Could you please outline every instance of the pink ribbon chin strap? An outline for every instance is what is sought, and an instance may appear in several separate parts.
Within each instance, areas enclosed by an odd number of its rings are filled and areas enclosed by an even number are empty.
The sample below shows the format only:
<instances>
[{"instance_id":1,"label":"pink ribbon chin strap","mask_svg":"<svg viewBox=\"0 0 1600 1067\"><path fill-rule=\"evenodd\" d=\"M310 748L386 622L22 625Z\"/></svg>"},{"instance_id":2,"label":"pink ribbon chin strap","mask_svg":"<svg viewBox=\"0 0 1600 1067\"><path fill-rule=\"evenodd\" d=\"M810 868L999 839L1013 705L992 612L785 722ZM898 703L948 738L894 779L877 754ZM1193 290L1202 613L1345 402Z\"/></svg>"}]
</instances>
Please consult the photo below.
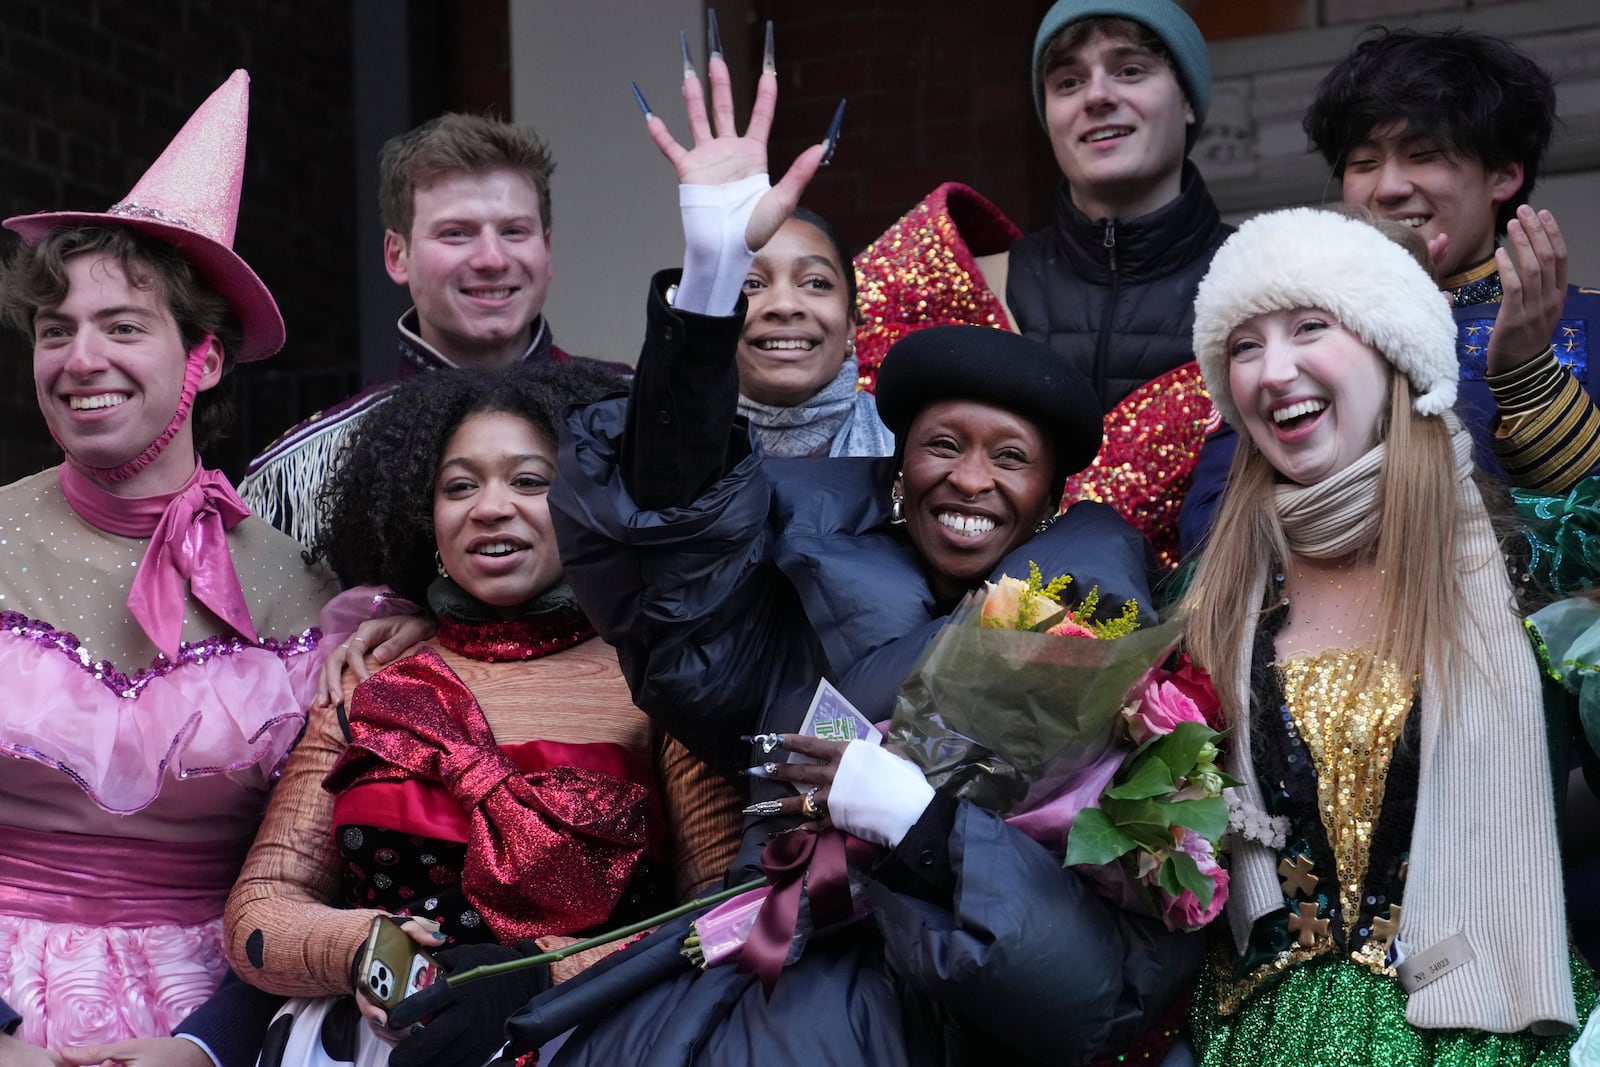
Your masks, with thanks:
<instances>
[{"instance_id":1,"label":"pink ribbon chin strap","mask_svg":"<svg viewBox=\"0 0 1600 1067\"><path fill-rule=\"evenodd\" d=\"M59 481L67 501L80 516L99 529L121 536L150 538L127 599L128 609L155 646L171 660L177 657L182 637L186 583L197 599L237 633L252 642L259 640L226 542L226 532L252 513L222 473L208 470L197 462L195 474L174 494L140 498L117 498L69 462L58 467Z\"/></svg>"},{"instance_id":2,"label":"pink ribbon chin strap","mask_svg":"<svg viewBox=\"0 0 1600 1067\"><path fill-rule=\"evenodd\" d=\"M93 467L74 457L52 428L48 429L56 444L67 454L68 461L101 481L112 482L124 481L145 469L158 457L187 421L198 392L198 384L205 371L205 356L215 337L208 333L186 356L185 375L175 413L166 428L137 456L121 464L111 467Z\"/></svg>"},{"instance_id":3,"label":"pink ribbon chin strap","mask_svg":"<svg viewBox=\"0 0 1600 1067\"><path fill-rule=\"evenodd\" d=\"M226 532L251 513L224 476L197 463L194 475L176 493L140 498L116 497L98 483L123 481L147 467L168 445L188 419L213 337L210 333L187 353L184 381L176 410L166 429L138 456L113 468L87 467L69 453L57 473L68 504L91 525L115 535L150 539L127 598L128 610L157 648L171 660L177 657L182 635L186 582L197 599L240 635L254 642L258 639L226 542Z\"/></svg>"}]
</instances>

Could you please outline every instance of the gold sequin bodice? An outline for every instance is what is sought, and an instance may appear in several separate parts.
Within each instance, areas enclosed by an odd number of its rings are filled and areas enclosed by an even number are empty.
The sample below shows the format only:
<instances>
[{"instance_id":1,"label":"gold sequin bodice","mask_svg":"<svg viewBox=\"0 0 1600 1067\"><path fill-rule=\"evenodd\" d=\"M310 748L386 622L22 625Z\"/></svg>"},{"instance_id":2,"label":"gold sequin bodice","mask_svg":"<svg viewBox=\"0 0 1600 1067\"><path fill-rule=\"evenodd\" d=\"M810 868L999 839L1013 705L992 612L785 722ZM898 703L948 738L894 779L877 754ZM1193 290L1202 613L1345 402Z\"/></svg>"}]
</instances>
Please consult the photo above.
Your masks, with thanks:
<instances>
[{"instance_id":1,"label":"gold sequin bodice","mask_svg":"<svg viewBox=\"0 0 1600 1067\"><path fill-rule=\"evenodd\" d=\"M1381 664L1376 684L1357 691L1356 680L1372 652L1362 649L1290 655L1280 666L1286 708L1311 760L1317 777L1318 811L1336 862L1342 915L1357 916L1373 837L1383 805L1388 770L1413 700L1412 689L1392 663Z\"/></svg>"}]
</instances>

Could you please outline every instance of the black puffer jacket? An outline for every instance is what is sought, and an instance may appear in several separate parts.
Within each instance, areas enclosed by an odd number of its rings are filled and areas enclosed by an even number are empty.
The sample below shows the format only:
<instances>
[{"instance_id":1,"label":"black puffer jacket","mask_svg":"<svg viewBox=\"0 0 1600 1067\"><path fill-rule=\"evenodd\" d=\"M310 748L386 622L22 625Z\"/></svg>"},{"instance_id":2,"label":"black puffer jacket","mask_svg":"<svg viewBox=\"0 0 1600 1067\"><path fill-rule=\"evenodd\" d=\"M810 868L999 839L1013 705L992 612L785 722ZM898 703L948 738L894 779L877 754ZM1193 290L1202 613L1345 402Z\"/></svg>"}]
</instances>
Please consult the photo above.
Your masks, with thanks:
<instances>
[{"instance_id":1,"label":"black puffer jacket","mask_svg":"<svg viewBox=\"0 0 1600 1067\"><path fill-rule=\"evenodd\" d=\"M1021 332L1069 356L1094 385L1107 412L1137 386L1192 360L1193 298L1215 252L1233 229L1223 224L1205 183L1192 163L1185 162L1179 198L1154 212L1131 220L1091 220L1074 205L1064 182L1058 193L1055 225L1024 237L1011 247L1006 297Z\"/></svg>"},{"instance_id":2,"label":"black puffer jacket","mask_svg":"<svg viewBox=\"0 0 1600 1067\"><path fill-rule=\"evenodd\" d=\"M738 322L681 314L660 299L667 277L657 275L632 403L611 400L578 412L570 419L550 500L569 580L601 634L615 646L638 703L677 736L723 767L753 760L736 736L756 729L796 730L819 678L828 677L874 721L888 717L898 685L944 622L947 608L929 592L915 550L888 520L891 459L762 460L743 425L733 423L731 394L712 381L718 365L730 373ZM769 1003L754 978L726 965L700 974L677 957L684 927L678 923L538 998L510 1029L522 1049L583 1023L554 1065L631 1063L762 1064L870 1063L884 1067L1002 1062L1074 1063L1126 1047L1193 980L1202 940L1119 910L1031 838L968 802L938 798L897 848L867 872L874 922L812 945L781 977ZM1080 503L1001 563L996 573L1024 574L1031 559L1047 574L1068 572L1115 603L1131 596L1148 605L1145 542L1108 507ZM752 819L735 871L742 881L773 834L793 823ZM688 486L702 486L687 505L644 510L634 498L683 499ZM757 782L757 798L779 795L777 783ZM706 410L706 396L727 410Z\"/></svg>"}]
</instances>

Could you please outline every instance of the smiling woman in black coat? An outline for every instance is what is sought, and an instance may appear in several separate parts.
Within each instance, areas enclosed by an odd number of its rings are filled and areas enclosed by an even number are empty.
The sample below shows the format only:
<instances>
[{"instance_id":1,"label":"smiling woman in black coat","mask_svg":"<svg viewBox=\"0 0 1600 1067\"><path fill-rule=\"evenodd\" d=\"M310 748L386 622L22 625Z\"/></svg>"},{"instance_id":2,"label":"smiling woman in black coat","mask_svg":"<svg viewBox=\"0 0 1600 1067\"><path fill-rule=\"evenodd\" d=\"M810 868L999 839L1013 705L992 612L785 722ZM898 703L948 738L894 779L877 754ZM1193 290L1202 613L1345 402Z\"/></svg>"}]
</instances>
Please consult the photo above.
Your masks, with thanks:
<instances>
[{"instance_id":1,"label":"smiling woman in black coat","mask_svg":"<svg viewBox=\"0 0 1600 1067\"><path fill-rule=\"evenodd\" d=\"M913 334L888 354L878 379L878 410L901 447L894 459L766 460L735 413L735 357L745 302L714 279L741 278L749 256L781 223L824 151L810 148L777 186L766 192L764 139L776 82L764 75L749 134L698 122L693 150L681 149L654 116L649 130L680 175L690 248L700 248L693 200L716 200L712 229L733 235L708 264L693 253L671 301L669 272L652 281L647 334L631 396L581 409L570 419L551 505L569 579L602 636L615 645L638 704L704 757L727 770L759 761L740 734L797 731L819 679L827 678L873 721L889 717L897 688L965 593L1000 574L1071 573L1080 589L1097 586L1111 610L1128 598L1149 605L1144 541L1107 507L1081 503L1051 522L1064 478L1090 462L1100 442L1100 412L1084 377L1046 347L1000 331L955 326ZM1045 849L986 810L934 791L907 760L864 743L810 743L821 765L785 765L753 786L754 811L732 879L746 879L773 835L823 810L834 825L879 847L861 869L872 921L811 942L766 999L756 978L729 966L694 971L678 955L687 923L671 924L513 1017L514 1047L532 1048L577 1024L580 1028L549 1063L731 1064L1081 1062L1127 1047L1187 986L1199 963L1199 940L1112 906ZM711 72L717 114L732 115L724 70L714 57Z\"/></svg>"}]
</instances>

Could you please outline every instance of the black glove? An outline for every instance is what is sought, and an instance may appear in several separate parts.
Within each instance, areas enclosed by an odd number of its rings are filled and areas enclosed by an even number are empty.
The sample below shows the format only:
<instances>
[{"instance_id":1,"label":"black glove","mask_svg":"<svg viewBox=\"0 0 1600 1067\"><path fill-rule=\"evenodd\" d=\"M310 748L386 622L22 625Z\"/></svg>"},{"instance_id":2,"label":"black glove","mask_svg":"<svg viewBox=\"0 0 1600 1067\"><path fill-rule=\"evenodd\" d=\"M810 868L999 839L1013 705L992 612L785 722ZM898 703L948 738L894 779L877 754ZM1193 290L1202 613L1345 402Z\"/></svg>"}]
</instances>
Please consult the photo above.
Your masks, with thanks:
<instances>
[{"instance_id":1,"label":"black glove","mask_svg":"<svg viewBox=\"0 0 1600 1067\"><path fill-rule=\"evenodd\" d=\"M453 987L444 986L443 975L458 973L483 965L530 957L541 953L534 941L526 940L514 947L491 943L462 945L433 954L442 973L433 986L400 1002L387 1014L390 1028L403 1030L417 1022L420 1016L431 1012L433 1017L398 1044L389 1057L390 1067L479 1067L505 1042L505 1020L551 984L548 965L539 965Z\"/></svg>"}]
</instances>

